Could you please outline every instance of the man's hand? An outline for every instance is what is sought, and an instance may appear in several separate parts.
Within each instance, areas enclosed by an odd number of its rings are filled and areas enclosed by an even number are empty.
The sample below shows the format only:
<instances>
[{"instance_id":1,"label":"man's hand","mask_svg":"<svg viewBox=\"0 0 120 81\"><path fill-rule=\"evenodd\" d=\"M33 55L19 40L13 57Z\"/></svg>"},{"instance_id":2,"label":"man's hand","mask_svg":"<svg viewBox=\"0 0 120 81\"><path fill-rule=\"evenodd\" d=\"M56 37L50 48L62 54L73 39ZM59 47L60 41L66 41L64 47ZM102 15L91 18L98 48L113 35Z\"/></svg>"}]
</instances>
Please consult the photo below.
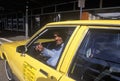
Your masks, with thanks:
<instances>
[{"instance_id":1,"label":"man's hand","mask_svg":"<svg viewBox=\"0 0 120 81\"><path fill-rule=\"evenodd\" d=\"M40 43L34 48L39 51L43 51L44 48L43 45Z\"/></svg>"}]
</instances>

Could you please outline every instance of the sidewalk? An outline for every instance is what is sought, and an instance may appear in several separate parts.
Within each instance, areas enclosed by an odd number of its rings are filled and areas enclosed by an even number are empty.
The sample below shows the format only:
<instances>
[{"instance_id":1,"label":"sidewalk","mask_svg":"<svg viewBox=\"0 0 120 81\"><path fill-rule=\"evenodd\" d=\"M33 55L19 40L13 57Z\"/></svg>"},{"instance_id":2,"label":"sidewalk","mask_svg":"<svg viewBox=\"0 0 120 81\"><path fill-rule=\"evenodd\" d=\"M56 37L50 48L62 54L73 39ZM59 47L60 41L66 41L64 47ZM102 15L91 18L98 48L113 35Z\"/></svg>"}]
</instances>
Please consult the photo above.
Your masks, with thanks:
<instances>
[{"instance_id":1,"label":"sidewalk","mask_svg":"<svg viewBox=\"0 0 120 81\"><path fill-rule=\"evenodd\" d=\"M13 41L21 40L25 40L26 38L27 37L20 35L22 36L15 36L6 38Z\"/></svg>"}]
</instances>

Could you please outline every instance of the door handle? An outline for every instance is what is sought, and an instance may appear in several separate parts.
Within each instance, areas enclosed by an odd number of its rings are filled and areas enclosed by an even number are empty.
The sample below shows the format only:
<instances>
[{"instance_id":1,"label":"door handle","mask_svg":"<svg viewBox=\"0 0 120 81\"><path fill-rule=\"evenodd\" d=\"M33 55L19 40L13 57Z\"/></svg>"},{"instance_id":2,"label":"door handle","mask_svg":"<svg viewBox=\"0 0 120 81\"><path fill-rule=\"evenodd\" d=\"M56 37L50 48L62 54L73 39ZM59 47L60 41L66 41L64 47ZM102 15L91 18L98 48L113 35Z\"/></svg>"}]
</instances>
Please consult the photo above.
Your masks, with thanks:
<instances>
[{"instance_id":1,"label":"door handle","mask_svg":"<svg viewBox=\"0 0 120 81\"><path fill-rule=\"evenodd\" d=\"M40 72L46 76L48 76L48 73L41 69L40 68Z\"/></svg>"}]
</instances>

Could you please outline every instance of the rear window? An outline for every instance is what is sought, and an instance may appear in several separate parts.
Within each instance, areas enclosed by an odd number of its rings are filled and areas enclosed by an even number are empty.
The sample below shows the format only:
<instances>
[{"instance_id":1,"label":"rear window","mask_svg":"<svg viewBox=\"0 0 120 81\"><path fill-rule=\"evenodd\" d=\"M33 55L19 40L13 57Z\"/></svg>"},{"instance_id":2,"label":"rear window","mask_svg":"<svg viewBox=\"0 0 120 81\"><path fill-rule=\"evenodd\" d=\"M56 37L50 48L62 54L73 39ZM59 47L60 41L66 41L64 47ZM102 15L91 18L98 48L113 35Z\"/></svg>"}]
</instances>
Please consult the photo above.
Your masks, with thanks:
<instances>
[{"instance_id":1,"label":"rear window","mask_svg":"<svg viewBox=\"0 0 120 81\"><path fill-rule=\"evenodd\" d=\"M120 74L119 76L120 70L120 30L110 30L104 29L105 30L99 29L90 29L87 34L81 45L78 50L74 61L72 65L71 70L69 76L79 81L83 80L84 81L116 81L120 81Z\"/></svg>"}]
</instances>

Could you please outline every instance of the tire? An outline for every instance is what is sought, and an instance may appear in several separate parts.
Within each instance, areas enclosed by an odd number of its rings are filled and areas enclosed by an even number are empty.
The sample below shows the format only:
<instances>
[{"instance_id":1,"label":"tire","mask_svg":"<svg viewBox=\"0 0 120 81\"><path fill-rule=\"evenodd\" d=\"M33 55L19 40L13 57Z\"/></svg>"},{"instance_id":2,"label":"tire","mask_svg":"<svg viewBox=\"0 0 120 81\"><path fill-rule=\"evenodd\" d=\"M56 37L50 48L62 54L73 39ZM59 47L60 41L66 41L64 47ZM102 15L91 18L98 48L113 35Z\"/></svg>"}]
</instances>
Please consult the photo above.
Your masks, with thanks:
<instances>
[{"instance_id":1,"label":"tire","mask_svg":"<svg viewBox=\"0 0 120 81\"><path fill-rule=\"evenodd\" d=\"M6 59L5 62L5 70L7 78L9 81L14 81L13 76L12 69L11 71L10 67Z\"/></svg>"}]
</instances>

